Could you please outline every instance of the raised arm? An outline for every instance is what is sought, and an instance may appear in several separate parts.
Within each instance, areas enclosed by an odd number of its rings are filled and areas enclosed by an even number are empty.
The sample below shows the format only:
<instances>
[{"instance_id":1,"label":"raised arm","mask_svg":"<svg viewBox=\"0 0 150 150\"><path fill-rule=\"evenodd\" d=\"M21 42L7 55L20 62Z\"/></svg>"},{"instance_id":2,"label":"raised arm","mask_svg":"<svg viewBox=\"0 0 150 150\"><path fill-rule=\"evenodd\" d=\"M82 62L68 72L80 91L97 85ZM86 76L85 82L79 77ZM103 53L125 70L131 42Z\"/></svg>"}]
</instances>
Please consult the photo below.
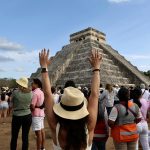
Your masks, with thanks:
<instances>
[{"instance_id":1,"label":"raised arm","mask_svg":"<svg viewBox=\"0 0 150 150\"><path fill-rule=\"evenodd\" d=\"M53 111L53 107L54 103L53 98L51 91L51 85L48 73L48 65L50 64L51 60L50 58L49 60L49 49L47 52L46 49L42 50L39 54L39 59L41 67L43 71L41 72L42 76L43 92L44 90L45 100L45 112L47 117L48 123L51 129L54 129L56 125L57 121L56 123L56 119Z\"/></svg>"},{"instance_id":2,"label":"raised arm","mask_svg":"<svg viewBox=\"0 0 150 150\"><path fill-rule=\"evenodd\" d=\"M88 109L89 113L88 126L89 131L94 131L94 130L96 123L97 117L98 103L99 93L100 77L100 67L102 60L102 55L97 51L99 50L93 50L90 58L90 62L93 69L92 81L91 86L91 93L89 98Z\"/></svg>"}]
</instances>

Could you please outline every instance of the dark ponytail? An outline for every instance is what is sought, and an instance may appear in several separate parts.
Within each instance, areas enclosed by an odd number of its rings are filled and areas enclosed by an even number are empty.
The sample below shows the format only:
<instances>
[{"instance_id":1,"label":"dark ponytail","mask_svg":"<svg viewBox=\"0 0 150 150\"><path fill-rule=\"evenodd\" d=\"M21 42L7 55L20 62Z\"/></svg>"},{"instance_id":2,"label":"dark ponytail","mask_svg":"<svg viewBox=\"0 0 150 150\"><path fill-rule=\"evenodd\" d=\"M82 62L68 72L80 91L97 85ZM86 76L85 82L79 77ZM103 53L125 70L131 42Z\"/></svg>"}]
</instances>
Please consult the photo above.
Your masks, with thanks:
<instances>
[{"instance_id":1,"label":"dark ponytail","mask_svg":"<svg viewBox=\"0 0 150 150\"><path fill-rule=\"evenodd\" d=\"M6 94L4 93L2 93L1 96L1 100L4 101L5 101Z\"/></svg>"},{"instance_id":2,"label":"dark ponytail","mask_svg":"<svg viewBox=\"0 0 150 150\"><path fill-rule=\"evenodd\" d=\"M142 90L139 88L135 88L133 91L132 96L133 102L137 104L140 109L142 105L140 101L140 98L142 94Z\"/></svg>"},{"instance_id":3,"label":"dark ponytail","mask_svg":"<svg viewBox=\"0 0 150 150\"><path fill-rule=\"evenodd\" d=\"M126 113L125 115L127 116L128 114L128 101L125 101Z\"/></svg>"},{"instance_id":4,"label":"dark ponytail","mask_svg":"<svg viewBox=\"0 0 150 150\"><path fill-rule=\"evenodd\" d=\"M127 117L128 113L128 102L130 95L129 94L129 90L128 89L123 87L124 88L121 88L118 92L118 97L120 101L121 103L121 101L124 102L125 102L126 112L125 116L126 115Z\"/></svg>"}]
</instances>

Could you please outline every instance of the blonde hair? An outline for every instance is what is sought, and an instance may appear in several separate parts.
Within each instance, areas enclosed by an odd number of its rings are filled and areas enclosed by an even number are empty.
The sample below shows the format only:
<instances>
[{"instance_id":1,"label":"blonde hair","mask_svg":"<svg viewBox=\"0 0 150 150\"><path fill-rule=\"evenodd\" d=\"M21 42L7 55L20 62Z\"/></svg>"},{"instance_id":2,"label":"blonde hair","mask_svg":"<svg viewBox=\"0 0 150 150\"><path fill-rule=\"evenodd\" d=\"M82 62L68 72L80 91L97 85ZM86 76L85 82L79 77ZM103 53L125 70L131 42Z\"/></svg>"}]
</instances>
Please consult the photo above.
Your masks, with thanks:
<instances>
[{"instance_id":1,"label":"blonde hair","mask_svg":"<svg viewBox=\"0 0 150 150\"><path fill-rule=\"evenodd\" d=\"M24 93L27 93L31 92L31 88L26 88L19 85L18 86L19 90Z\"/></svg>"}]
</instances>

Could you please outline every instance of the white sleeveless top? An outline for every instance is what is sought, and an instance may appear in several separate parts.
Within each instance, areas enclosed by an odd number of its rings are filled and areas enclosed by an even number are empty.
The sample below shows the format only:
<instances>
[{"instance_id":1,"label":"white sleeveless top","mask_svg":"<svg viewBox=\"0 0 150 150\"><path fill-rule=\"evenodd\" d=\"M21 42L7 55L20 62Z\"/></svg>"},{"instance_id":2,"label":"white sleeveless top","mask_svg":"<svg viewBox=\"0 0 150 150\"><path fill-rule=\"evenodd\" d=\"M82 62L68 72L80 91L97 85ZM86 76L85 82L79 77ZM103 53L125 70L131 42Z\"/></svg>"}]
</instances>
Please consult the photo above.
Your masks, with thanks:
<instances>
[{"instance_id":1,"label":"white sleeveless top","mask_svg":"<svg viewBox=\"0 0 150 150\"><path fill-rule=\"evenodd\" d=\"M57 145L53 144L53 146L54 150L63 150L60 146L59 142L58 137L60 126L59 122L56 127L56 135ZM88 129L87 132L87 148L84 150L91 150L92 145L91 143L91 146L88 146L89 138Z\"/></svg>"}]
</instances>

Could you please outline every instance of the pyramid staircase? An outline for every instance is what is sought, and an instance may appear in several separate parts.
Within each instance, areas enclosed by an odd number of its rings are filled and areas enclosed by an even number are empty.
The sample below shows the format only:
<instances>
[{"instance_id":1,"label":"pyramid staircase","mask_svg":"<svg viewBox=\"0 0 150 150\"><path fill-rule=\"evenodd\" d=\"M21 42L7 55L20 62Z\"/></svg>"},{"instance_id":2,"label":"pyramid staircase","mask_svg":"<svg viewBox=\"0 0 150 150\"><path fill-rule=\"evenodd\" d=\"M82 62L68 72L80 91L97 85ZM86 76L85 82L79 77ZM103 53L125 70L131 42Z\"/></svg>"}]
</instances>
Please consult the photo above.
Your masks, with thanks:
<instances>
[{"instance_id":1,"label":"pyramid staircase","mask_svg":"<svg viewBox=\"0 0 150 150\"><path fill-rule=\"evenodd\" d=\"M76 56L75 54L70 62L70 63L66 68L64 73L62 73L60 77L56 82L57 85L62 86L67 80L71 80L75 81L76 84L80 86L89 86L91 82L92 69L90 64L88 58L90 55L92 49L98 49L103 55L103 61L101 67L101 73L100 71L101 77L101 83L104 84L108 83L117 84L121 83L122 84L129 84L130 82L129 78L125 77L116 64L114 64L113 60L111 60L108 54L106 54L104 50L100 48L93 46L91 41L85 41L81 43L82 47L76 51Z\"/></svg>"}]
</instances>

